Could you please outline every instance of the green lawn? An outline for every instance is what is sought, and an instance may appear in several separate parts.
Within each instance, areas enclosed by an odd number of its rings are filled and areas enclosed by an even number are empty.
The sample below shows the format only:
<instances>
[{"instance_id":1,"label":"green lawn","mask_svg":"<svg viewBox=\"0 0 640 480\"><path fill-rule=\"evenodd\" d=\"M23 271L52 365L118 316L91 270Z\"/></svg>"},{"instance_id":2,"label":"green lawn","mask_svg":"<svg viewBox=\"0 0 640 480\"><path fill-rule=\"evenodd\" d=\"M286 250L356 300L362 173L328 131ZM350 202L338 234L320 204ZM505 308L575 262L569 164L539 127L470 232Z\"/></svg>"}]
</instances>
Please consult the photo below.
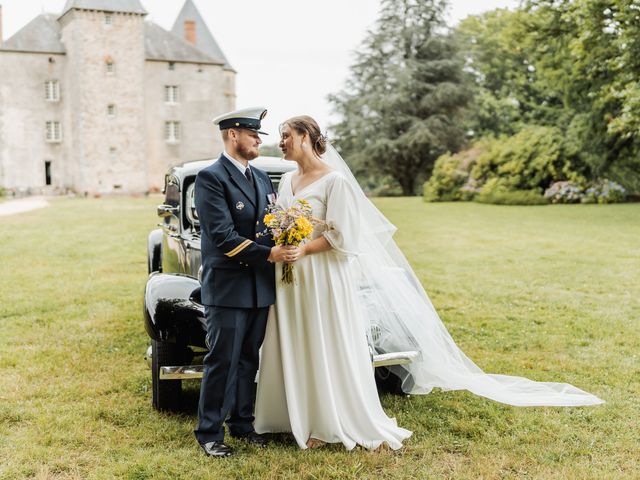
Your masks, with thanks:
<instances>
[{"instance_id":1,"label":"green lawn","mask_svg":"<svg viewBox=\"0 0 640 480\"><path fill-rule=\"evenodd\" d=\"M53 199L51 207L1 219L0 247L0 478L156 479L237 478L381 479L402 478L594 478L640 478L640 205L507 207L472 204L425 204L419 198L378 200L379 206L399 228L397 238L455 339L467 354L488 372L524 375L538 380L567 381L603 397L607 405L584 408L512 408L462 392L440 392L407 398L383 396L386 412L415 433L403 450L394 453L346 452L339 445L316 451L299 451L288 436L278 436L266 452L230 441L240 454L222 461L204 457L191 434L196 420L197 382L188 386L189 408L180 415L157 414L150 406L150 374L142 357L148 341L141 318L141 296L146 277L146 234L157 222L154 209L160 198Z\"/></svg>"}]
</instances>

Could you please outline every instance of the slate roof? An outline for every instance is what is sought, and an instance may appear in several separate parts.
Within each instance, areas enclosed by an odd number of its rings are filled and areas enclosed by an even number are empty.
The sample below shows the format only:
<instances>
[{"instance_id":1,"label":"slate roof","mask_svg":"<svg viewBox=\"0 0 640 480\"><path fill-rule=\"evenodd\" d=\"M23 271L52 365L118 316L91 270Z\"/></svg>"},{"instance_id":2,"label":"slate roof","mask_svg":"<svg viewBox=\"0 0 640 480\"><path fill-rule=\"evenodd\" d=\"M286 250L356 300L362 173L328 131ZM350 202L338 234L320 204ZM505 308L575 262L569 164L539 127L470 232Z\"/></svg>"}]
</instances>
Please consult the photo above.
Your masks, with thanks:
<instances>
[{"instance_id":1,"label":"slate roof","mask_svg":"<svg viewBox=\"0 0 640 480\"><path fill-rule=\"evenodd\" d=\"M145 15L147 14L139 0L67 0L64 8L60 15L62 16L73 8L91 10L95 10L113 12L133 13Z\"/></svg>"},{"instance_id":2,"label":"slate roof","mask_svg":"<svg viewBox=\"0 0 640 480\"><path fill-rule=\"evenodd\" d=\"M152 60L179 61L223 65L222 61L218 59L212 58L190 44L159 26L150 22L145 22L145 46L146 58Z\"/></svg>"},{"instance_id":3,"label":"slate roof","mask_svg":"<svg viewBox=\"0 0 640 480\"><path fill-rule=\"evenodd\" d=\"M61 40L60 26L57 20L58 15L52 14L41 14L35 18L3 43L1 49L6 50L32 52L61 53L65 53L65 48Z\"/></svg>"},{"instance_id":4,"label":"slate roof","mask_svg":"<svg viewBox=\"0 0 640 480\"><path fill-rule=\"evenodd\" d=\"M204 20L200 14L192 0L186 0L171 30L173 34L180 38L184 38L184 22L189 20L195 22L196 28L196 47L210 57L217 60L224 64L225 68L233 70L228 60L215 40Z\"/></svg>"},{"instance_id":5,"label":"slate roof","mask_svg":"<svg viewBox=\"0 0 640 480\"><path fill-rule=\"evenodd\" d=\"M232 69L191 0L187 0L173 28L175 31L180 24L180 33L174 34L151 22L144 22L145 57L150 60L185 62L222 65L226 68ZM137 13L146 14L138 0L67 0L62 15L42 14L36 17L0 46L0 50L65 54L66 50L61 40L61 26L58 19L70 9L74 8ZM196 21L197 43L195 47L183 39L182 25L187 18Z\"/></svg>"}]
</instances>

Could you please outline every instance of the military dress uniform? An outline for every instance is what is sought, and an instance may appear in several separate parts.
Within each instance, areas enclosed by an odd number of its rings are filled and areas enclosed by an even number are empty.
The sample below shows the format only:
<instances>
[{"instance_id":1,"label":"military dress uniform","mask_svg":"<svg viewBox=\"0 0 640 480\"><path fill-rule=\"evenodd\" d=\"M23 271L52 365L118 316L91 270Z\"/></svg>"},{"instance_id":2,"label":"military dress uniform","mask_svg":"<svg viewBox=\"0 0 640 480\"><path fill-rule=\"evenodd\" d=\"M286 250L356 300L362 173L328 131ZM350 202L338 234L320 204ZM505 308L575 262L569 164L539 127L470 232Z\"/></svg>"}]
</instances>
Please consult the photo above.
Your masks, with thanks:
<instances>
[{"instance_id":1,"label":"military dress uniform","mask_svg":"<svg viewBox=\"0 0 640 480\"><path fill-rule=\"evenodd\" d=\"M264 337L269 306L275 302L275 268L268 260L273 242L270 235L260 235L266 229L263 220L268 205L275 195L272 183L266 173L249 165L244 175L223 153L219 160L198 173L195 186L195 203L201 228L202 278L202 296L207 324L207 341L210 349L204 360L204 368L198 412L198 424L194 432L200 444L223 441L225 419L232 436L241 437L253 432L254 385L259 359L258 353ZM232 121L232 127L259 130L263 109L252 109L231 113L214 120L222 129Z\"/></svg>"}]
</instances>

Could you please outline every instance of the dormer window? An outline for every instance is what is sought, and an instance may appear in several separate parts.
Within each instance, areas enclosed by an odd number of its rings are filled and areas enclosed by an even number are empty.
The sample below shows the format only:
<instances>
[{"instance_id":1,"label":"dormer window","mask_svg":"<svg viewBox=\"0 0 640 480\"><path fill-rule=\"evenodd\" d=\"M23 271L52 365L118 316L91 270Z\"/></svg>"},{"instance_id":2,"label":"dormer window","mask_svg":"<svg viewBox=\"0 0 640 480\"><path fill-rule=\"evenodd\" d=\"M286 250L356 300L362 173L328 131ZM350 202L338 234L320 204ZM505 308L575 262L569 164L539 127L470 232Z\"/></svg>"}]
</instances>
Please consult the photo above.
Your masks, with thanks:
<instances>
[{"instance_id":1,"label":"dormer window","mask_svg":"<svg viewBox=\"0 0 640 480\"><path fill-rule=\"evenodd\" d=\"M108 26L112 25L113 23L113 15L110 13L105 13L104 18L104 24Z\"/></svg>"}]
</instances>

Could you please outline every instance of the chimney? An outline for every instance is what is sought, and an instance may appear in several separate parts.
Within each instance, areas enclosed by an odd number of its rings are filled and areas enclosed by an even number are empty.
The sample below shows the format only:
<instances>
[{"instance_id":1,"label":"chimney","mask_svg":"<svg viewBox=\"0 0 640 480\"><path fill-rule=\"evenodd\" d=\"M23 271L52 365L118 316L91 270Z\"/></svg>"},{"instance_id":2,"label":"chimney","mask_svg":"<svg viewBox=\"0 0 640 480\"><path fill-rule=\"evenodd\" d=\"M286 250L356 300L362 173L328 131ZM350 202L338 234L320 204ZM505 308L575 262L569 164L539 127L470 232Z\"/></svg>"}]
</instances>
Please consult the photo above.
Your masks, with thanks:
<instances>
[{"instance_id":1,"label":"chimney","mask_svg":"<svg viewBox=\"0 0 640 480\"><path fill-rule=\"evenodd\" d=\"M195 46L196 44L196 25L195 21L191 20L184 20L184 37L187 42Z\"/></svg>"}]
</instances>

